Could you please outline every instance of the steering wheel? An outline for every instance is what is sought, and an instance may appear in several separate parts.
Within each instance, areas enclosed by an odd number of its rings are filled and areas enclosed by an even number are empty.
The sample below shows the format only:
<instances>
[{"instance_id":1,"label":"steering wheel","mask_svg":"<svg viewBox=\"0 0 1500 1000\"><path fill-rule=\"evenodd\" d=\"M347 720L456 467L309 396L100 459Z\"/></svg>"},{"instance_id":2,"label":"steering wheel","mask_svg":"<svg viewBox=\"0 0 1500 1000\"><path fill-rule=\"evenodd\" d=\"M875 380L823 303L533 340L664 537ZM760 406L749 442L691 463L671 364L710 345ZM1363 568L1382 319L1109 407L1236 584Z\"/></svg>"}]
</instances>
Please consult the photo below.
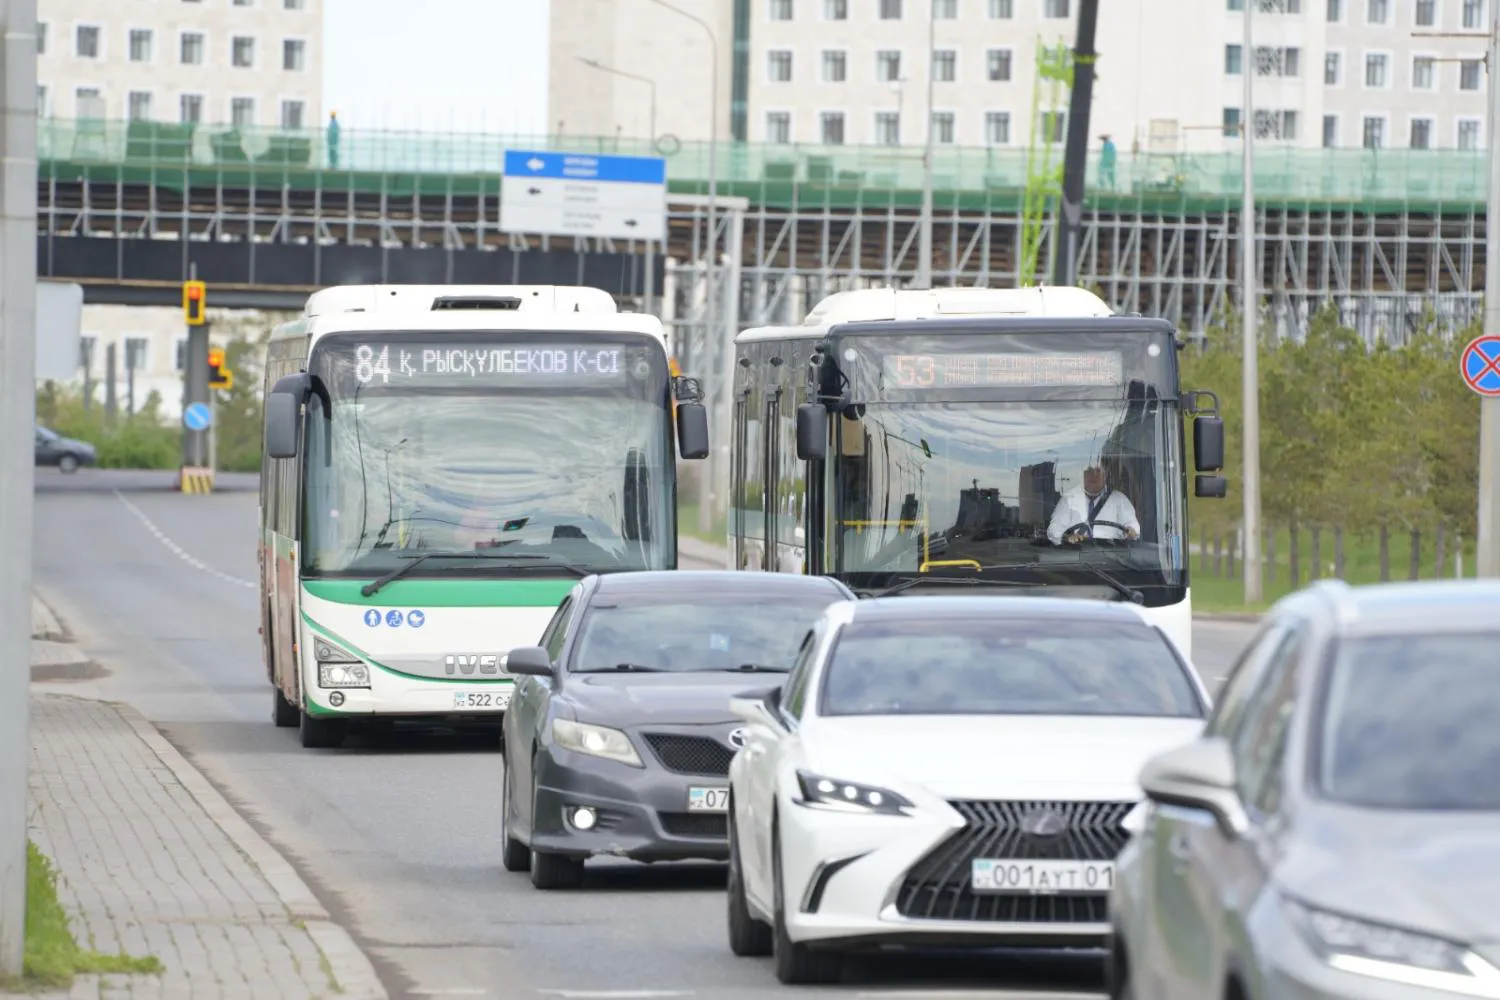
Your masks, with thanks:
<instances>
[{"instance_id":1,"label":"steering wheel","mask_svg":"<svg viewBox=\"0 0 1500 1000\"><path fill-rule=\"evenodd\" d=\"M1121 539L1109 539L1104 541L1121 541L1130 540L1129 535L1131 529L1119 523L1105 520L1095 520L1092 525L1085 521L1075 524L1064 530L1061 534L1065 544L1071 535L1081 534L1090 541L1101 541L1094 538L1094 528L1100 526L1115 528L1125 537Z\"/></svg>"}]
</instances>

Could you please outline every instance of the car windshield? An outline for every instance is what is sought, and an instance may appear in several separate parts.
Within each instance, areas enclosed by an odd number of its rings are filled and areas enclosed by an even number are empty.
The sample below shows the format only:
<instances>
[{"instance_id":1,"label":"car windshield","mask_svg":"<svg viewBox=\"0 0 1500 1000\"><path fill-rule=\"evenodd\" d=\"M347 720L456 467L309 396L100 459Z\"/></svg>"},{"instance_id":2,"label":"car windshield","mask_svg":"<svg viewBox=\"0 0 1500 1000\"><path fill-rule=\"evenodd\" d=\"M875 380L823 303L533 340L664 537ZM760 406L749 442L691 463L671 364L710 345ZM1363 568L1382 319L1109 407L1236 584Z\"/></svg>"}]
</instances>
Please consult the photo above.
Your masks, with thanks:
<instances>
[{"instance_id":1,"label":"car windshield","mask_svg":"<svg viewBox=\"0 0 1500 1000\"><path fill-rule=\"evenodd\" d=\"M1160 632L1144 624L1085 621L1044 622L969 618L903 619L851 623L841 632L824 678L819 712L823 715L1111 715L1197 718L1205 711L1180 661Z\"/></svg>"},{"instance_id":2,"label":"car windshield","mask_svg":"<svg viewBox=\"0 0 1500 1000\"><path fill-rule=\"evenodd\" d=\"M824 600L812 599L809 593L749 596L737 591L733 594L684 596L676 593L646 600L635 598L616 602L603 597L591 605L585 619L571 670L575 672L605 671L631 667L673 672L722 671L755 668L788 671L805 635L826 605L840 598L830 591Z\"/></svg>"},{"instance_id":3,"label":"car windshield","mask_svg":"<svg viewBox=\"0 0 1500 1000\"><path fill-rule=\"evenodd\" d=\"M1500 631L1461 634L1436 634L1367 638L1341 642L1335 655L1322 708L1317 745L1317 778L1320 792L1329 799L1355 806L1380 809L1500 811L1500 660Z\"/></svg>"}]
</instances>

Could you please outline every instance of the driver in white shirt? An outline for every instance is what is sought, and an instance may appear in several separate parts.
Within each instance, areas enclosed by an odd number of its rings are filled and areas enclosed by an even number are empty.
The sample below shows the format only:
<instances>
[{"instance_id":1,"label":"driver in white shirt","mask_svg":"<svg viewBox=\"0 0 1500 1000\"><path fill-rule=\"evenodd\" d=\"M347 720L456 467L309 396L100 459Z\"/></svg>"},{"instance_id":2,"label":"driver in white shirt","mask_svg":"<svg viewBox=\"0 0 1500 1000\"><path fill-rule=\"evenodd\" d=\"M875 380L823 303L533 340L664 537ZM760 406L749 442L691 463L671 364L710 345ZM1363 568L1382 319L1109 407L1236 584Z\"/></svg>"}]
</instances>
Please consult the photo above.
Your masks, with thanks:
<instances>
[{"instance_id":1,"label":"driver in white shirt","mask_svg":"<svg viewBox=\"0 0 1500 1000\"><path fill-rule=\"evenodd\" d=\"M1069 490L1061 496L1049 523L1048 537L1054 546L1064 542L1075 543L1092 537L1101 540L1133 539L1139 537L1140 527L1136 512L1129 498L1109 486L1106 473L1100 465L1092 465L1083 472L1083 486ZM1085 522L1092 526L1092 535L1080 528L1068 531ZM1108 524L1095 524L1101 521L1124 526L1125 532Z\"/></svg>"}]
</instances>

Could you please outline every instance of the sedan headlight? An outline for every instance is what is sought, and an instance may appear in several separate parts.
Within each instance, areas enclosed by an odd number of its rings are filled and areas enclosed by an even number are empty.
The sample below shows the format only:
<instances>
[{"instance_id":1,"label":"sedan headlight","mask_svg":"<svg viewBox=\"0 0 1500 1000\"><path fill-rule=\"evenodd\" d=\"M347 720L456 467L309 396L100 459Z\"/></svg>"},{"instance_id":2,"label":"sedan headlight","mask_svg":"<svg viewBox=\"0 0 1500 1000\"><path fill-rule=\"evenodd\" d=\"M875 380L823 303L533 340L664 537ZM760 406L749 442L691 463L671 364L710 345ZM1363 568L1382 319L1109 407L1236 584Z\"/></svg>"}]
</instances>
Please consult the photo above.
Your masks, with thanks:
<instances>
[{"instance_id":1,"label":"sedan headlight","mask_svg":"<svg viewBox=\"0 0 1500 1000\"><path fill-rule=\"evenodd\" d=\"M319 686L323 688L368 688L370 684L369 668L351 653L319 637L314 641L314 651L318 666Z\"/></svg>"},{"instance_id":2,"label":"sedan headlight","mask_svg":"<svg viewBox=\"0 0 1500 1000\"><path fill-rule=\"evenodd\" d=\"M552 725L552 740L560 747L575 752L611 760L635 767L645 767L626 733L616 729L563 719L554 719Z\"/></svg>"},{"instance_id":3,"label":"sedan headlight","mask_svg":"<svg viewBox=\"0 0 1500 1000\"><path fill-rule=\"evenodd\" d=\"M796 775L804 805L847 811L905 816L914 806L909 800L888 789L831 778L799 770Z\"/></svg>"},{"instance_id":4,"label":"sedan headlight","mask_svg":"<svg viewBox=\"0 0 1500 1000\"><path fill-rule=\"evenodd\" d=\"M1500 998L1500 970L1464 946L1445 939L1367 921L1310 907L1291 900L1284 901L1293 922L1310 944L1331 967L1350 973L1416 987L1475 997Z\"/></svg>"}]
</instances>

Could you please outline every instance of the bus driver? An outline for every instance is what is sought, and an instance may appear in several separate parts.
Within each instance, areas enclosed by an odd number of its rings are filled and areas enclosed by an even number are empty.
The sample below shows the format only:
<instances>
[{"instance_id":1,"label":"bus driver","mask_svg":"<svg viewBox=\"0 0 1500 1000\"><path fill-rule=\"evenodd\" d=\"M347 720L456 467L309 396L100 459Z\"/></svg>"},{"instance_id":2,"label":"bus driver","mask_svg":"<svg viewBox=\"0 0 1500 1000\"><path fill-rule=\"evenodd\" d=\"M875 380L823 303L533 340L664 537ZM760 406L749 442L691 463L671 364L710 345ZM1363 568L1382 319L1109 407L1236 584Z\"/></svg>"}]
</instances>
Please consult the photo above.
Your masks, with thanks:
<instances>
[{"instance_id":1,"label":"bus driver","mask_svg":"<svg viewBox=\"0 0 1500 1000\"><path fill-rule=\"evenodd\" d=\"M1124 526L1123 538L1139 538L1140 526L1134 506L1128 497L1109 486L1106 473L1100 464L1094 464L1084 470L1082 486L1069 490L1061 496L1049 523L1048 537L1052 544L1075 543L1091 538L1116 541L1122 537L1122 531L1112 525ZM1089 524L1089 532L1077 526ZM1102 521L1112 524L1096 524Z\"/></svg>"}]
</instances>

